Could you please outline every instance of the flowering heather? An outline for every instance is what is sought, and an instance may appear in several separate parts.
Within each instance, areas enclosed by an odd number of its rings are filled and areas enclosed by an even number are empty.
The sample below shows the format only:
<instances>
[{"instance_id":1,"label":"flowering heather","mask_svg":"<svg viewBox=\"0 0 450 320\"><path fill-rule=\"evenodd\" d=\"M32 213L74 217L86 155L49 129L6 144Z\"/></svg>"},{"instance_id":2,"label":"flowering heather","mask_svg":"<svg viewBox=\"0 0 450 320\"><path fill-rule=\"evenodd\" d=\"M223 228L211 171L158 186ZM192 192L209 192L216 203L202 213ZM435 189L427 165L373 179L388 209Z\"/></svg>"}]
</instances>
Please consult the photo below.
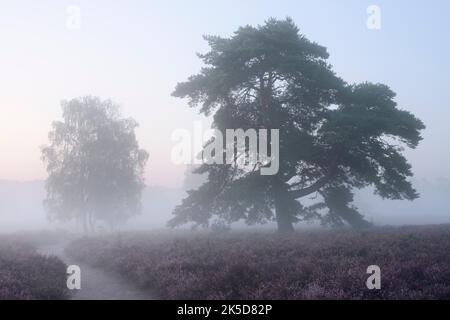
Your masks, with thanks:
<instances>
[{"instance_id":1,"label":"flowering heather","mask_svg":"<svg viewBox=\"0 0 450 320\"><path fill-rule=\"evenodd\" d=\"M326 231L303 231L287 236L269 233L183 234L155 236L140 234L127 234L81 239L72 243L67 250L68 254L92 265L116 272L145 288L156 290L160 298L167 299L450 299L450 226L403 227L399 228L384 227L362 232L348 230ZM381 290L369 290L366 286L368 265L378 265L381 269Z\"/></svg>"},{"instance_id":2,"label":"flowering heather","mask_svg":"<svg viewBox=\"0 0 450 320\"><path fill-rule=\"evenodd\" d=\"M44 256L37 254L34 248L28 245L19 243L8 239L0 238L0 300L14 300L18 299L22 300L39 299L63 299L67 297L66 286L66 267L64 263L56 257L48 256Z\"/></svg>"}]
</instances>

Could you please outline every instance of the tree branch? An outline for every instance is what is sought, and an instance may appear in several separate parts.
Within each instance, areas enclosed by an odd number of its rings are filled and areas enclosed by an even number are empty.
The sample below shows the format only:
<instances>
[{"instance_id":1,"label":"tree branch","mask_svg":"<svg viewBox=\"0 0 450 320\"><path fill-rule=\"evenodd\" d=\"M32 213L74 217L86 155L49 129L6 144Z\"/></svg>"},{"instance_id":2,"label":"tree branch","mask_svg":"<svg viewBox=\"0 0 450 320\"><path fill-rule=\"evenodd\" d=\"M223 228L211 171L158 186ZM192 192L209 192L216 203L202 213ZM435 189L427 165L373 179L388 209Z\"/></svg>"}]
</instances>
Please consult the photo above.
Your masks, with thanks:
<instances>
[{"instance_id":1,"label":"tree branch","mask_svg":"<svg viewBox=\"0 0 450 320\"><path fill-rule=\"evenodd\" d=\"M328 177L325 177L321 178L311 185L305 188L300 189L291 191L289 192L290 196L294 197L294 199L297 199L305 196L315 192L322 188L325 184L329 182L329 178Z\"/></svg>"}]
</instances>

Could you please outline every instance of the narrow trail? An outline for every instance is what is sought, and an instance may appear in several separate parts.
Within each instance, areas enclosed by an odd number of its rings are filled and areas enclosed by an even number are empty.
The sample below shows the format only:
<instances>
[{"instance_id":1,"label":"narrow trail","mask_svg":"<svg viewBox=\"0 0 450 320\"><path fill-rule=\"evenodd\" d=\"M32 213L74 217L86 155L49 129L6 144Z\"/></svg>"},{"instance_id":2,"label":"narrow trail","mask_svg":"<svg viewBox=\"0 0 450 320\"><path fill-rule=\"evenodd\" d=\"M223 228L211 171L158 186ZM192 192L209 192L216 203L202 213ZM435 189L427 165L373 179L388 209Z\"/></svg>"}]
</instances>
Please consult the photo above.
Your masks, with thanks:
<instances>
[{"instance_id":1,"label":"narrow trail","mask_svg":"<svg viewBox=\"0 0 450 320\"><path fill-rule=\"evenodd\" d=\"M79 265L81 272L81 290L71 290L71 300L150 300L155 299L154 295L150 292L146 292L123 279L111 273L98 268L93 267L81 262L72 259L65 254L64 249L67 243L59 243L61 244L44 246L38 248L39 253L46 255L53 255L58 257L68 265Z\"/></svg>"}]
</instances>

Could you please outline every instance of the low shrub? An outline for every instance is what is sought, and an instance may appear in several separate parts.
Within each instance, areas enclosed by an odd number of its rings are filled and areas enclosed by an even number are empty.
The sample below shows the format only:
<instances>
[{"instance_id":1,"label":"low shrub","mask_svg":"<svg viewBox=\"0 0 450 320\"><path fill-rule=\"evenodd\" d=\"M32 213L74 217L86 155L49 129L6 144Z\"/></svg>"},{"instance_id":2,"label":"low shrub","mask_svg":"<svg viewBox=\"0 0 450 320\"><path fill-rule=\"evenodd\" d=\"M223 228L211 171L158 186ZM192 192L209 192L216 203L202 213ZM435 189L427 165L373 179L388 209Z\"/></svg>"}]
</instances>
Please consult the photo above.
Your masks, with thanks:
<instances>
[{"instance_id":1,"label":"low shrub","mask_svg":"<svg viewBox=\"0 0 450 320\"><path fill-rule=\"evenodd\" d=\"M326 231L304 231L286 236L268 233L244 233L177 235L154 236L143 234L127 234L81 239L72 243L67 250L68 254L87 263L115 272L143 287L155 290L162 299L450 299L450 225L425 227L377 228L362 232L348 230ZM382 290L370 290L366 288L367 272L368 265L378 265L381 269Z\"/></svg>"}]
</instances>

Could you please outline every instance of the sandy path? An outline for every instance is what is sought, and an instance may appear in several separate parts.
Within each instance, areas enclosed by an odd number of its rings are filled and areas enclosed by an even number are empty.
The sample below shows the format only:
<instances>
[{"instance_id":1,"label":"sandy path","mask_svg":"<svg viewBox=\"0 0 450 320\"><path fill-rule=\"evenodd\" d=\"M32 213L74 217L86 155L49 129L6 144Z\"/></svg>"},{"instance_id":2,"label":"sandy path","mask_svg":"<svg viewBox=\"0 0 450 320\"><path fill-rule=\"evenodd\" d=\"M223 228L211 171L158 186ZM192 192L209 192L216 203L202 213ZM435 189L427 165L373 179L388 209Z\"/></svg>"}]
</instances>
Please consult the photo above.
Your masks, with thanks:
<instances>
[{"instance_id":1,"label":"sandy path","mask_svg":"<svg viewBox=\"0 0 450 320\"><path fill-rule=\"evenodd\" d=\"M101 269L92 267L81 262L75 261L67 256L64 251L65 243L60 243L62 244L45 246L38 248L38 251L42 254L59 256L58 257L68 265L79 265L81 272L81 290L71 290L72 295L70 299L75 300L150 300L155 298L150 292L146 292L134 286L123 279L111 273L105 271Z\"/></svg>"}]
</instances>

